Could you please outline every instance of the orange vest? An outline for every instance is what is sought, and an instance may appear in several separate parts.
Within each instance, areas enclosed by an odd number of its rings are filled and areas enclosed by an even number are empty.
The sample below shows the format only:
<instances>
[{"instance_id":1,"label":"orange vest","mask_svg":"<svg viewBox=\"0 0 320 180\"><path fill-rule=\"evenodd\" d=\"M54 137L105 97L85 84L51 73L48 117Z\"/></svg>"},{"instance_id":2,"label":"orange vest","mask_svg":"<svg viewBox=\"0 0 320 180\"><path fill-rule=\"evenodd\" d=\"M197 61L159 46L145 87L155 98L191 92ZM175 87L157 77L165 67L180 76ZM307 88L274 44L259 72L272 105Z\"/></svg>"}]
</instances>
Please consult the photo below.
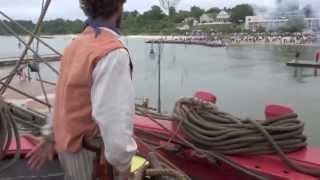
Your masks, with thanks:
<instances>
[{"instance_id":1,"label":"orange vest","mask_svg":"<svg viewBox=\"0 0 320 180\"><path fill-rule=\"evenodd\" d=\"M90 138L98 135L99 131L97 126L92 117L91 95L92 75L94 69L99 60L112 51L121 48L125 48L118 38L106 31L101 31L100 35L96 37L95 33L91 27L87 27L84 32L79 35L66 49L61 60L59 80L58 80L56 92L56 100L54 110L53 120L56 148L58 152L77 152L82 148L83 138L86 137Z\"/></svg>"}]
</instances>

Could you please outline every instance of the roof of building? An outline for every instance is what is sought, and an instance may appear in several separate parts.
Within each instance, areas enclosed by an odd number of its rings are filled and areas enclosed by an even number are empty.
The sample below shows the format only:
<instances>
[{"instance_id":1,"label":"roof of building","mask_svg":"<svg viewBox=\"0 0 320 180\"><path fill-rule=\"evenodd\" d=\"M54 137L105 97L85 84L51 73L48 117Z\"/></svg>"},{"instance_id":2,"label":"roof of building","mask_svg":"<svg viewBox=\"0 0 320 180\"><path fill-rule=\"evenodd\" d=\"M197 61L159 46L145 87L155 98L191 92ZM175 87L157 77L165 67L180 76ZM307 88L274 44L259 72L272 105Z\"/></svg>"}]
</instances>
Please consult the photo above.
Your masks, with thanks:
<instances>
[{"instance_id":1,"label":"roof of building","mask_svg":"<svg viewBox=\"0 0 320 180\"><path fill-rule=\"evenodd\" d=\"M206 16L213 19L216 18L216 14L212 13L205 13L201 16L203 17Z\"/></svg>"},{"instance_id":2,"label":"roof of building","mask_svg":"<svg viewBox=\"0 0 320 180\"><path fill-rule=\"evenodd\" d=\"M219 12L218 16L217 14L217 19L229 19L230 17L230 16L226 11L222 10L223 11Z\"/></svg>"}]
</instances>

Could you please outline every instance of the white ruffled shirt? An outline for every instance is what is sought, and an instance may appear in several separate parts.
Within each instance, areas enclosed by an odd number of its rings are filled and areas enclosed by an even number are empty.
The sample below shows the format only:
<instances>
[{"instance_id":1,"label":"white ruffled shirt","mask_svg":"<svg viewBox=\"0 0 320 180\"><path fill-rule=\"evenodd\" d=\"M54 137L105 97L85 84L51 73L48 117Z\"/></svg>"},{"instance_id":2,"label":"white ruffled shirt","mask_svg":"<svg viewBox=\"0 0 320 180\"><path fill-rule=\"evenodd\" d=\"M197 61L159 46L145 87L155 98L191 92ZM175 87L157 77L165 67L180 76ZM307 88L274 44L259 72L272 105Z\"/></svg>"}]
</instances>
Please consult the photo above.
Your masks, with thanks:
<instances>
[{"instance_id":1,"label":"white ruffled shirt","mask_svg":"<svg viewBox=\"0 0 320 180\"><path fill-rule=\"evenodd\" d=\"M137 145L133 137L133 127L135 111L135 93L129 65L130 61L129 54L126 49L118 49L111 52L99 61L94 70L92 75L93 79L93 84L91 90L92 116L98 124L105 146L105 154L107 161L118 170L123 171L129 168L131 161L137 150ZM120 38L120 36L108 28L101 28L102 30L110 32L117 37L125 44Z\"/></svg>"}]
</instances>

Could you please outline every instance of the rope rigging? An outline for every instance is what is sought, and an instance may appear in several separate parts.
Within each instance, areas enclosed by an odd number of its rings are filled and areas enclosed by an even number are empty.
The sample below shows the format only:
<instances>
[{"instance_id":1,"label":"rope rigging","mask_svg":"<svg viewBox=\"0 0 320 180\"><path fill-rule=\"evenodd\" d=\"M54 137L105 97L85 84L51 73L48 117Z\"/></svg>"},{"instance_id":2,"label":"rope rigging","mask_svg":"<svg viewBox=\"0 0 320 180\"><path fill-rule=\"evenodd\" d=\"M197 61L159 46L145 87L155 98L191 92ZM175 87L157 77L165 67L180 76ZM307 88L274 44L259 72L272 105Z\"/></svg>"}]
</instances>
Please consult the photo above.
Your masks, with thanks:
<instances>
[{"instance_id":1,"label":"rope rigging","mask_svg":"<svg viewBox=\"0 0 320 180\"><path fill-rule=\"evenodd\" d=\"M259 173L252 170L246 168L224 156L223 154L217 152L211 151L206 150L208 149L203 149L197 146L190 141L179 134L178 131L182 124L182 122L180 122L178 126L178 130L174 132L163 125L157 120L161 118L162 115L158 115L154 116L154 112L150 113L148 109L139 107L137 107L136 110L137 114L149 118L149 119L160 127L167 132L172 135L171 137L167 137L156 134L146 131L142 129L135 129L136 133L138 134L142 133L148 136L154 136L163 140L166 140L168 145L171 142L175 142L184 147L193 149L195 152L205 157L214 165L216 165L217 161L218 160L223 162L251 177L261 180L265 180L269 179ZM154 148L155 151L165 147L161 146L157 146L159 147ZM148 143L152 144L152 142L145 141L145 144L149 144ZM168 119L167 116L163 116L163 119ZM141 141L144 141L144 139L137 138ZM173 117L169 118L173 121Z\"/></svg>"},{"instance_id":2,"label":"rope rigging","mask_svg":"<svg viewBox=\"0 0 320 180\"><path fill-rule=\"evenodd\" d=\"M8 151L13 139L16 141L17 150L15 154L13 159L8 163L0 167L0 173L4 172L7 169L14 165L15 163L20 157L21 146L18 128L13 118L13 116L10 110L9 109L8 105L1 100L0 103L0 154L0 160L2 160L5 156L7 151Z\"/></svg>"},{"instance_id":3,"label":"rope rigging","mask_svg":"<svg viewBox=\"0 0 320 180\"><path fill-rule=\"evenodd\" d=\"M178 168L176 167L162 156L154 151L153 151L149 153L148 154L146 158L147 161L138 169L134 172L133 171L134 175L133 180L143 180L147 178L144 177L149 177L148 180L151 177L170 177L174 179L181 180L191 180L185 173ZM145 146L152 149L149 145L144 143Z\"/></svg>"},{"instance_id":4,"label":"rope rigging","mask_svg":"<svg viewBox=\"0 0 320 180\"><path fill-rule=\"evenodd\" d=\"M197 98L181 98L176 104L172 115L171 120L177 122L178 131L182 132L187 138L182 137L176 133L171 132L173 137L167 138L168 142L177 140L185 146L190 147L206 157L220 160L239 170L259 179L262 178L254 172L250 172L234 162L231 162L225 155L267 155L269 154L278 155L281 160L292 169L302 173L317 177L320 177L320 169L309 167L299 163L287 157L286 153L295 152L307 147L307 139L303 133L304 129L304 123L299 120L297 114L289 114L269 120L259 121L238 118L224 112L219 111L217 107L211 103L202 101ZM144 115L164 129L170 132L167 128L154 119L161 119L161 117L152 115L145 109L137 108L140 115Z\"/></svg>"}]
</instances>

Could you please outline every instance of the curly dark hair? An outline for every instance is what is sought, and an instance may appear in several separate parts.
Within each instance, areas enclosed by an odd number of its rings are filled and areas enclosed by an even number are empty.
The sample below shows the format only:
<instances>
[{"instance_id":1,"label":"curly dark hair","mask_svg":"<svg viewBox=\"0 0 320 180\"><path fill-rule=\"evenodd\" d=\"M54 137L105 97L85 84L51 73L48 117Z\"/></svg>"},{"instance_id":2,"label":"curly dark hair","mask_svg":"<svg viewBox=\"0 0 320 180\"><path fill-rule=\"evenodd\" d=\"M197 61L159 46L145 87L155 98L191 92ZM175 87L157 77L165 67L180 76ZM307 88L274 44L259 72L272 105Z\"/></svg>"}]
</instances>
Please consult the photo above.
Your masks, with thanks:
<instances>
[{"instance_id":1,"label":"curly dark hair","mask_svg":"<svg viewBox=\"0 0 320 180\"><path fill-rule=\"evenodd\" d=\"M81 8L84 12L86 16L93 18L101 18L99 17L107 18L111 17L114 13L118 11L121 6L127 1L125 0L80 0L80 6Z\"/></svg>"}]
</instances>

